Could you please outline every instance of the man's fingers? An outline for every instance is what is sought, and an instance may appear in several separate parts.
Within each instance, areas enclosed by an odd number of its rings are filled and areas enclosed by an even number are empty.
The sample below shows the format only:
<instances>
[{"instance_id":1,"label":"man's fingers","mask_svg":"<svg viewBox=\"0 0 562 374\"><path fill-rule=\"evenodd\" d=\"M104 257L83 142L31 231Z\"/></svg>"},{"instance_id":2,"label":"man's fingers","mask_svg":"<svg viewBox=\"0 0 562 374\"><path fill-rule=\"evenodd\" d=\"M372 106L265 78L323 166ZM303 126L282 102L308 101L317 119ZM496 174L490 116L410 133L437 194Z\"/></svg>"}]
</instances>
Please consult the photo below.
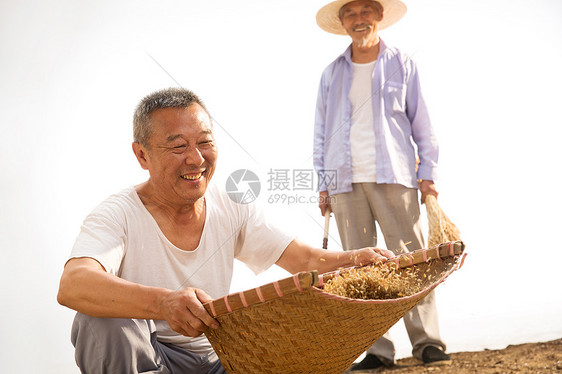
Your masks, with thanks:
<instances>
[{"instance_id":1,"label":"man's fingers","mask_svg":"<svg viewBox=\"0 0 562 374\"><path fill-rule=\"evenodd\" d=\"M190 310L196 317L203 321L206 326L214 328L218 328L219 326L218 322L209 314L202 304L208 302L212 301L212 298L202 290L198 289L195 289L195 294L200 303L194 305L194 309Z\"/></svg>"},{"instance_id":2,"label":"man's fingers","mask_svg":"<svg viewBox=\"0 0 562 374\"><path fill-rule=\"evenodd\" d=\"M175 331L185 336L196 337L202 334L204 330L204 325L199 321L188 311L184 313L180 313L173 319L168 321L171 328Z\"/></svg>"},{"instance_id":3,"label":"man's fingers","mask_svg":"<svg viewBox=\"0 0 562 374\"><path fill-rule=\"evenodd\" d=\"M203 314L195 315L202 312L191 310L186 307L184 313L179 313L176 319L170 324L172 328L177 332L182 334L186 336L195 337L200 335L209 327L215 328L218 327L218 323L211 317L207 313L205 317Z\"/></svg>"},{"instance_id":4,"label":"man's fingers","mask_svg":"<svg viewBox=\"0 0 562 374\"><path fill-rule=\"evenodd\" d=\"M378 255L377 256L373 258L375 264L381 264L386 262L387 261L387 257L382 256Z\"/></svg>"},{"instance_id":5,"label":"man's fingers","mask_svg":"<svg viewBox=\"0 0 562 374\"><path fill-rule=\"evenodd\" d=\"M207 327L216 328L219 326L218 322L208 313L202 303L213 300L210 296L201 290L191 288L187 288L176 292L169 298L163 307L165 319L173 330L184 335L194 337L201 335Z\"/></svg>"},{"instance_id":6,"label":"man's fingers","mask_svg":"<svg viewBox=\"0 0 562 374\"><path fill-rule=\"evenodd\" d=\"M323 191L319 193L319 200L318 205L321 211L322 216L324 216L326 212L327 208L331 210L331 206L329 202L329 195L327 191Z\"/></svg>"},{"instance_id":7,"label":"man's fingers","mask_svg":"<svg viewBox=\"0 0 562 374\"><path fill-rule=\"evenodd\" d=\"M191 337L195 337L199 336L204 332L202 331L197 330L190 325L184 322L185 323L177 324L175 328L173 327L172 326L173 330L185 336Z\"/></svg>"},{"instance_id":8,"label":"man's fingers","mask_svg":"<svg viewBox=\"0 0 562 374\"><path fill-rule=\"evenodd\" d=\"M369 261L376 264L384 263L390 258L394 257L394 255L391 251L384 249L372 247L373 248L368 248L370 252L370 256Z\"/></svg>"},{"instance_id":9,"label":"man's fingers","mask_svg":"<svg viewBox=\"0 0 562 374\"><path fill-rule=\"evenodd\" d=\"M182 329L188 333L188 336L195 337L201 335L206 329L208 325L204 321L189 310L188 310L184 321L183 322Z\"/></svg>"},{"instance_id":10,"label":"man's fingers","mask_svg":"<svg viewBox=\"0 0 562 374\"><path fill-rule=\"evenodd\" d=\"M186 305L186 310L189 314L188 313L189 318L187 322L192 326L198 330L203 330L205 326L216 328L218 327L218 323L206 310L202 304L204 302L210 301L213 299L203 291L199 289L188 289L189 294L187 298Z\"/></svg>"},{"instance_id":11,"label":"man's fingers","mask_svg":"<svg viewBox=\"0 0 562 374\"><path fill-rule=\"evenodd\" d=\"M369 263L373 263L377 264L386 262L388 258L393 257L388 255L389 253L392 254L389 250L388 253L384 250L380 250L379 248L369 247L365 248L361 249L355 251L356 255L352 256L355 266L359 265L359 266L368 264Z\"/></svg>"},{"instance_id":12,"label":"man's fingers","mask_svg":"<svg viewBox=\"0 0 562 374\"><path fill-rule=\"evenodd\" d=\"M395 254L389 250L385 249L378 248L374 248L374 251L383 256L387 258L391 258L395 257Z\"/></svg>"},{"instance_id":13,"label":"man's fingers","mask_svg":"<svg viewBox=\"0 0 562 374\"><path fill-rule=\"evenodd\" d=\"M206 292L200 289L195 289L195 294L198 300L202 303L204 303L209 302L213 300Z\"/></svg>"},{"instance_id":14,"label":"man's fingers","mask_svg":"<svg viewBox=\"0 0 562 374\"><path fill-rule=\"evenodd\" d=\"M327 208L327 204L322 201L322 197L320 197L320 201L318 205L321 211L322 216L324 216Z\"/></svg>"}]
</instances>

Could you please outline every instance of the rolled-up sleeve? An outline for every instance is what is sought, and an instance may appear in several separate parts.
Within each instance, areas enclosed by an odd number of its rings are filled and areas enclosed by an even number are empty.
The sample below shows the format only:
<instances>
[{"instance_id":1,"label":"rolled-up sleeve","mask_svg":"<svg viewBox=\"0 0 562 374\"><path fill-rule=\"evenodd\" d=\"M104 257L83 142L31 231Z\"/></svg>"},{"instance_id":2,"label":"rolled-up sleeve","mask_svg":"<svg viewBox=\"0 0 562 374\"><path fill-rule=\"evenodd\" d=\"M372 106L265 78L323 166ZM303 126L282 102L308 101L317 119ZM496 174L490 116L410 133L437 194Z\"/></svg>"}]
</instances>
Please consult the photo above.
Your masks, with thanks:
<instances>
[{"instance_id":1,"label":"rolled-up sleeve","mask_svg":"<svg viewBox=\"0 0 562 374\"><path fill-rule=\"evenodd\" d=\"M416 64L410 59L408 62L409 66L409 74L407 84L406 104L407 109L406 113L411 123L413 139L416 145L420 162L417 173L417 180L437 180L437 169L439 152L439 148L435 132L430 120L427 106L425 102L421 90L421 86L418 71Z\"/></svg>"},{"instance_id":2,"label":"rolled-up sleeve","mask_svg":"<svg viewBox=\"0 0 562 374\"><path fill-rule=\"evenodd\" d=\"M325 74L322 74L319 86L316 106L313 145L313 165L316 171L320 175L324 170L324 153L326 110L326 83ZM325 178L319 178L318 189L320 191L326 191L327 189Z\"/></svg>"}]
</instances>

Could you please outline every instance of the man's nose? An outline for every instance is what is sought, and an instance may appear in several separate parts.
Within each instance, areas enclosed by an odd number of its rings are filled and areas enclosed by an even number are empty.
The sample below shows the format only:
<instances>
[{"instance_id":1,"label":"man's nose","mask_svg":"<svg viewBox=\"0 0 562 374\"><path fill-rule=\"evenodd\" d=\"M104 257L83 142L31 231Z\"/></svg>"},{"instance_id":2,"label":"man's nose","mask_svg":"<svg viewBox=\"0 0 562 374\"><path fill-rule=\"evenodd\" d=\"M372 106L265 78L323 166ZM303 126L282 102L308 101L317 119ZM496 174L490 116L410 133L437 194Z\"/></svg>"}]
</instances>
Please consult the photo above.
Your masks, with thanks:
<instances>
[{"instance_id":1,"label":"man's nose","mask_svg":"<svg viewBox=\"0 0 562 374\"><path fill-rule=\"evenodd\" d=\"M191 164L200 165L204 162L204 157L203 157L201 152L197 146L193 147L189 147L187 151L186 152L186 157L185 161L187 164Z\"/></svg>"}]
</instances>

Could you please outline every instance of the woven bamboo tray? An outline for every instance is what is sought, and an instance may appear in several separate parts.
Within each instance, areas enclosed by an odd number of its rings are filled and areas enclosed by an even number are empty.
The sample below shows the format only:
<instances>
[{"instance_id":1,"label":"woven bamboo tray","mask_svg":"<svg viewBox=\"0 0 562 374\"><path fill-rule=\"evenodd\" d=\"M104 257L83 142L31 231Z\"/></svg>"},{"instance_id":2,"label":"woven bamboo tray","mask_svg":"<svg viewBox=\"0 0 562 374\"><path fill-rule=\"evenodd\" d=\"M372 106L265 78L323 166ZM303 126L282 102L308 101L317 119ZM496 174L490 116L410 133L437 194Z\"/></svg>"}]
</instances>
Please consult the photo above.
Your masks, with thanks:
<instances>
[{"instance_id":1,"label":"woven bamboo tray","mask_svg":"<svg viewBox=\"0 0 562 374\"><path fill-rule=\"evenodd\" d=\"M403 269L413 266L425 266L424 277L419 279L423 286L423 290L413 295L396 299L378 300L363 300L340 297L323 291L324 282L350 269L319 275L315 272L306 272L249 290L229 295L205 304L207 311L217 319L221 326L217 329L208 329L205 333L227 373L256 374L273 373L342 373L369 347L440 283L461 266L464 248L463 241L455 241L401 255L391 261Z\"/></svg>"}]
</instances>

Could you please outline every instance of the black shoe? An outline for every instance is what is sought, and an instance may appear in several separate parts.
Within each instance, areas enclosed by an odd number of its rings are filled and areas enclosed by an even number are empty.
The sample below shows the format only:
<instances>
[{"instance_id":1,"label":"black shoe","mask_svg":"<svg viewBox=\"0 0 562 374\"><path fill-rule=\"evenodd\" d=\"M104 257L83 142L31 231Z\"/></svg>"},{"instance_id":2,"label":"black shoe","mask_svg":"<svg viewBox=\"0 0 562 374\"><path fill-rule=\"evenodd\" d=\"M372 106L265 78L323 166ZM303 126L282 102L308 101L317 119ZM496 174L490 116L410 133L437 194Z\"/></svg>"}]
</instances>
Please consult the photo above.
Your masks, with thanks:
<instances>
[{"instance_id":1,"label":"black shoe","mask_svg":"<svg viewBox=\"0 0 562 374\"><path fill-rule=\"evenodd\" d=\"M371 354L367 354L365 358L360 362L356 364L351 367L350 371L367 370L375 369L380 368L385 366L381 360L375 355Z\"/></svg>"},{"instance_id":2,"label":"black shoe","mask_svg":"<svg viewBox=\"0 0 562 374\"><path fill-rule=\"evenodd\" d=\"M440 349L434 346L427 346L423 351L422 355L422 359L425 365L446 365L451 363L451 357L445 353Z\"/></svg>"}]
</instances>

